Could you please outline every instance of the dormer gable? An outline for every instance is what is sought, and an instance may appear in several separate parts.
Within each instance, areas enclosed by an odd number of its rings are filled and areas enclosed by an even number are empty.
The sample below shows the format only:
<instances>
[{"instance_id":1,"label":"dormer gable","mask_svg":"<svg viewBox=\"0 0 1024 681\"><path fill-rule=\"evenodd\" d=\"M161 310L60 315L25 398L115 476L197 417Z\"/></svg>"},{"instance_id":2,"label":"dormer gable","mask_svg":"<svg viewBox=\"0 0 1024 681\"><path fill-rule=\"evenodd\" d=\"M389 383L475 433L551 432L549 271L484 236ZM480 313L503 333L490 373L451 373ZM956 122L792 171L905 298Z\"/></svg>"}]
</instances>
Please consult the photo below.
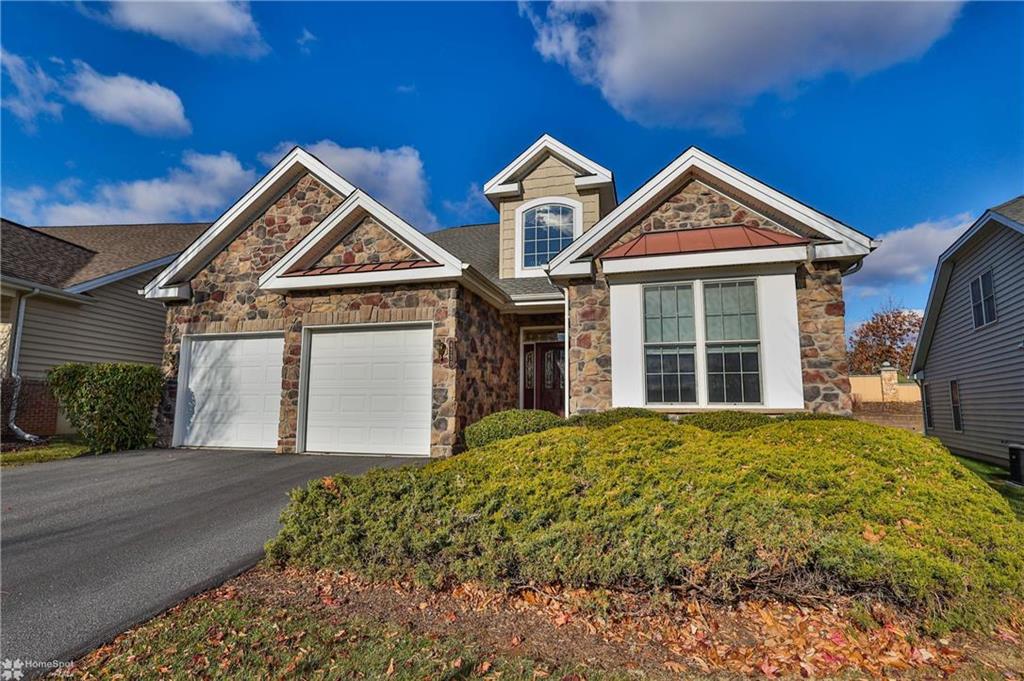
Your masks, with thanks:
<instances>
[{"instance_id":1,"label":"dormer gable","mask_svg":"<svg viewBox=\"0 0 1024 681\"><path fill-rule=\"evenodd\" d=\"M546 133L484 185L484 193L499 212L499 228L500 251L499 276L505 278L545 276L543 266L559 251L590 228L615 207L617 200L612 172L578 153Z\"/></svg>"}]
</instances>

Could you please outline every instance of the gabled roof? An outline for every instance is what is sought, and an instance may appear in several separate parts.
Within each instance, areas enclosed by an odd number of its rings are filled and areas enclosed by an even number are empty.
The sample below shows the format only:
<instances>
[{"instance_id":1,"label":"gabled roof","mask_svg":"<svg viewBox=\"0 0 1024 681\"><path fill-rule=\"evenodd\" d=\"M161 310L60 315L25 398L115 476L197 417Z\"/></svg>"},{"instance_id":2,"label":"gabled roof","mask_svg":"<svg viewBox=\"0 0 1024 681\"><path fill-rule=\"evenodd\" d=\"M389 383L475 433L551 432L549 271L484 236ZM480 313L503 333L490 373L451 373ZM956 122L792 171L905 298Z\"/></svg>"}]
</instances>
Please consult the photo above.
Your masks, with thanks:
<instances>
[{"instance_id":1,"label":"gabled roof","mask_svg":"<svg viewBox=\"0 0 1024 681\"><path fill-rule=\"evenodd\" d=\"M509 278L501 278L499 273L500 249L499 224L495 223L459 226L428 233L425 236L440 245L466 263L470 264L484 276L500 288L505 294L514 299L541 298L562 300L562 292L545 277Z\"/></svg>"},{"instance_id":2,"label":"gabled roof","mask_svg":"<svg viewBox=\"0 0 1024 681\"><path fill-rule=\"evenodd\" d=\"M5 219L0 219L0 271L4 278L14 278L50 287L61 288L96 255L94 251Z\"/></svg>"},{"instance_id":3,"label":"gabled roof","mask_svg":"<svg viewBox=\"0 0 1024 681\"><path fill-rule=\"evenodd\" d=\"M1024 234L1024 194L988 210L975 222L945 251L939 256L928 299L923 320L911 366L911 374L917 373L925 369L928 352L932 343L939 316L958 254L977 237L984 228L992 224L1001 226Z\"/></svg>"},{"instance_id":4,"label":"gabled roof","mask_svg":"<svg viewBox=\"0 0 1024 681\"><path fill-rule=\"evenodd\" d=\"M809 239L764 228L741 225L726 225L702 228L671 230L648 232L601 254L601 260L620 258L744 249L799 245L810 243Z\"/></svg>"},{"instance_id":5,"label":"gabled roof","mask_svg":"<svg viewBox=\"0 0 1024 681\"><path fill-rule=\"evenodd\" d=\"M208 227L210 223L160 223L155 224L99 225L38 227L36 231L59 238L95 252L94 257L73 275L65 284L70 287L89 287L91 282L96 282L125 271L156 267L169 256L176 256Z\"/></svg>"},{"instance_id":6,"label":"gabled roof","mask_svg":"<svg viewBox=\"0 0 1024 681\"><path fill-rule=\"evenodd\" d=\"M816 246L816 255L820 258L860 258L868 254L876 245L872 238L833 218L810 207L736 169L695 147L690 147L627 198L550 262L548 270L552 276L590 274L591 259L640 217L655 207L688 178L709 179L728 187L754 204L761 205L806 227L822 237L823 243Z\"/></svg>"},{"instance_id":7,"label":"gabled roof","mask_svg":"<svg viewBox=\"0 0 1024 681\"><path fill-rule=\"evenodd\" d=\"M175 256L205 228L206 224L93 225L30 228L3 218L2 223L2 273L6 279L14 278L73 293L81 293L160 266L168 262L167 258Z\"/></svg>"},{"instance_id":8,"label":"gabled roof","mask_svg":"<svg viewBox=\"0 0 1024 681\"><path fill-rule=\"evenodd\" d=\"M459 259L428 239L424 235L363 191L356 189L331 213L259 277L259 288L267 290L285 290L327 288L459 278L466 267ZM322 254L317 249L329 249L367 217L371 217L381 226L436 267L397 268L391 267L384 269L368 267L353 271L339 267L309 268ZM303 271L303 276L288 276L295 271ZM323 270L311 274L310 269Z\"/></svg>"},{"instance_id":9,"label":"gabled roof","mask_svg":"<svg viewBox=\"0 0 1024 681\"><path fill-rule=\"evenodd\" d=\"M494 204L500 197L520 194L521 190L520 180L548 155L553 155L574 169L578 174L576 181L577 188L609 187L614 191L614 181L612 172L577 152L548 134L544 134L514 160L484 184L484 193Z\"/></svg>"},{"instance_id":10,"label":"gabled roof","mask_svg":"<svg viewBox=\"0 0 1024 681\"><path fill-rule=\"evenodd\" d=\"M282 191L306 173L310 173L344 198L355 192L355 187L310 153L298 147L294 148L237 201L146 286L144 292L147 298L162 299L186 299L190 293L187 281L234 238Z\"/></svg>"}]
</instances>

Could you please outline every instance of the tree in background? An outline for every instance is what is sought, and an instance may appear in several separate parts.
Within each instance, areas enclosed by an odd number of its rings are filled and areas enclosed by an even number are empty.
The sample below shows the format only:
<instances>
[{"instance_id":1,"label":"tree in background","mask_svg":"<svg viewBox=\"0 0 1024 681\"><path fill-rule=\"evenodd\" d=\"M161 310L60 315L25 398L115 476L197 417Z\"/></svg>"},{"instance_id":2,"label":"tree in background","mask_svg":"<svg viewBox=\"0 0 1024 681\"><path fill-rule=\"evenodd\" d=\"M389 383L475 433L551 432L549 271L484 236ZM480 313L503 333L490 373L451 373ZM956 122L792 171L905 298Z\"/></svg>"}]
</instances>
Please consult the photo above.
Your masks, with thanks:
<instances>
[{"instance_id":1,"label":"tree in background","mask_svg":"<svg viewBox=\"0 0 1024 681\"><path fill-rule=\"evenodd\" d=\"M871 318L860 325L854 330L849 341L848 356L851 373L858 374L873 374L878 372L883 362L888 361L897 368L901 376L908 376L923 317L919 312L899 307L890 301L872 314Z\"/></svg>"}]
</instances>

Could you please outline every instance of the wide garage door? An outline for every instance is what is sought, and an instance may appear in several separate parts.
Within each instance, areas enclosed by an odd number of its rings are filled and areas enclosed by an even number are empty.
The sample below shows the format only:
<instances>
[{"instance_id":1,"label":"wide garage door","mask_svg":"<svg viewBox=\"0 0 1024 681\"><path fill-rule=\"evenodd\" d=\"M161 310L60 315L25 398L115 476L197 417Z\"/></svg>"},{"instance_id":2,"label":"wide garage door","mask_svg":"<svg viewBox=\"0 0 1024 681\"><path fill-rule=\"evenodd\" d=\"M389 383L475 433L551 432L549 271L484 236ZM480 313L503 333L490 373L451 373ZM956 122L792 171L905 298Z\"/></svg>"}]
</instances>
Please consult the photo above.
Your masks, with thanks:
<instances>
[{"instance_id":1,"label":"wide garage door","mask_svg":"<svg viewBox=\"0 0 1024 681\"><path fill-rule=\"evenodd\" d=\"M238 336L240 337L191 338L186 391L178 397L185 402L179 407L179 417L183 421L181 443L186 446L249 448L273 448L277 446L284 342L282 336Z\"/></svg>"},{"instance_id":2,"label":"wide garage door","mask_svg":"<svg viewBox=\"0 0 1024 681\"><path fill-rule=\"evenodd\" d=\"M430 437L432 369L432 330L428 327L391 327L382 329L318 330L311 332L308 346L309 356L307 385L305 451L429 456Z\"/></svg>"}]
</instances>

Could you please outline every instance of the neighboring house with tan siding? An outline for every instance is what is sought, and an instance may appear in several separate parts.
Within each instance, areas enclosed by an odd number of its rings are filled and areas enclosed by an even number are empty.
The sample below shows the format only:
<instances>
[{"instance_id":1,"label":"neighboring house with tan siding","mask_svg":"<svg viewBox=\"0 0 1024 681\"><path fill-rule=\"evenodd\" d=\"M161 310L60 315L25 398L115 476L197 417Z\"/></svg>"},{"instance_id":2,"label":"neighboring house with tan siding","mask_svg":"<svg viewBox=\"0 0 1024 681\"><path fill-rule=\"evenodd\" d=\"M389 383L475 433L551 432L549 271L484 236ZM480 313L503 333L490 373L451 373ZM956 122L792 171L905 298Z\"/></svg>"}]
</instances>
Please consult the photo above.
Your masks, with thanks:
<instances>
[{"instance_id":1,"label":"neighboring house with tan siding","mask_svg":"<svg viewBox=\"0 0 1024 681\"><path fill-rule=\"evenodd\" d=\"M31 228L3 219L0 234L0 301L0 370L5 381L3 424L6 429L12 375L21 376L17 426L31 434L46 436L56 433L61 425L56 405L45 384L46 371L65 362L129 362L159 364L162 356L165 325L163 306L138 296L138 291L208 225L204 224L118 225Z\"/></svg>"},{"instance_id":2,"label":"neighboring house with tan siding","mask_svg":"<svg viewBox=\"0 0 1024 681\"><path fill-rule=\"evenodd\" d=\"M423 233L301 148L296 147L145 287L146 298L167 304L164 367L168 387L158 416L161 440L173 446L263 448L280 451L445 456L461 449L465 427L491 412L522 406L565 414L636 405L674 413L729 408L771 413L807 410L849 414L851 402L845 344L843 280L876 245L870 237L692 147L620 202L611 171L545 134L484 184L484 193L498 213L498 222Z\"/></svg>"},{"instance_id":3,"label":"neighboring house with tan siding","mask_svg":"<svg viewBox=\"0 0 1024 681\"><path fill-rule=\"evenodd\" d=\"M988 210L939 258L911 371L921 385L926 434L937 436L952 452L1004 464L1009 461L1011 448L1024 449L1024 195Z\"/></svg>"}]
</instances>

